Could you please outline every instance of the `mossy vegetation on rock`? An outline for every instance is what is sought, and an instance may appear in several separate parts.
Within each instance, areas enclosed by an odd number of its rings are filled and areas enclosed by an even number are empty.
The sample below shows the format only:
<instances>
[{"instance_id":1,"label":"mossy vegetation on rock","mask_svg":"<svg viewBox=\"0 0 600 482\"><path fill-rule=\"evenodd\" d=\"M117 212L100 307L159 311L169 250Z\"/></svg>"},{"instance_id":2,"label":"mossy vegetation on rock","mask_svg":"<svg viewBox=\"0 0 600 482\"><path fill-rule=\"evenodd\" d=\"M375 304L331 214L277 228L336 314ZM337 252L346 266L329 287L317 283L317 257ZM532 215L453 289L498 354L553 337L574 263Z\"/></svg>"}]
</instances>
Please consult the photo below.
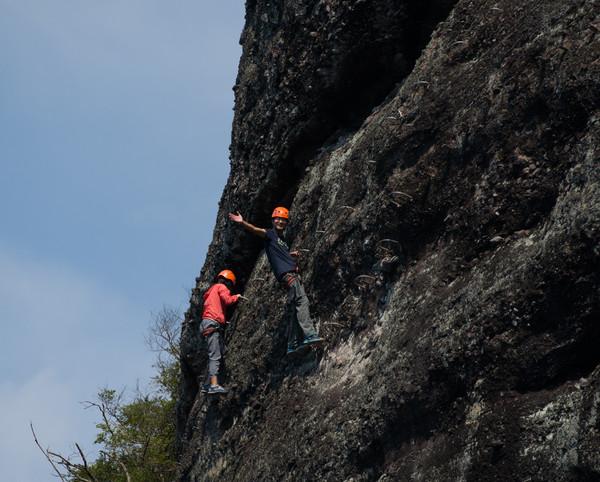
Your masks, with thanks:
<instances>
[{"instance_id":1,"label":"mossy vegetation on rock","mask_svg":"<svg viewBox=\"0 0 600 482\"><path fill-rule=\"evenodd\" d=\"M231 173L221 201L213 242L195 290L182 335L182 384L178 412L180 480L595 480L599 478L600 328L600 6L597 1L352 1L309 1L248 2L231 149ZM305 285L327 344L324 352L294 364L284 361L283 293L275 284L258 242L228 223L226 212L240 210L249 220L267 227L272 207L278 203L291 207L294 247L305 249L301 263ZM231 393L210 405L197 389L205 358L197 333L200 293L223 266L234 270L249 301L237 309L228 341L227 380Z\"/></svg>"}]
</instances>

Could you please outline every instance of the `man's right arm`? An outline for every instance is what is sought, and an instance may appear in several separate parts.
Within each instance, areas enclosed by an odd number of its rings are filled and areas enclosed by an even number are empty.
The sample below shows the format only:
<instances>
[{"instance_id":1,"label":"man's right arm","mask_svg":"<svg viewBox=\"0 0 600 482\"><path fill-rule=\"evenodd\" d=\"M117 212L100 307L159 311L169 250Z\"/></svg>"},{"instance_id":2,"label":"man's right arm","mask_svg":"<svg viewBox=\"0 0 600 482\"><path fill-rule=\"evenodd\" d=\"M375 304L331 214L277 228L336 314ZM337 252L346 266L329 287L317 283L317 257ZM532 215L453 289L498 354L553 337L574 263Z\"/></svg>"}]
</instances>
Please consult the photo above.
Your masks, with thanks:
<instances>
[{"instance_id":1,"label":"man's right arm","mask_svg":"<svg viewBox=\"0 0 600 482\"><path fill-rule=\"evenodd\" d=\"M243 219L242 215L238 213L229 213L229 219L235 223L241 226L249 232L262 238L266 238L266 229L261 228L257 227Z\"/></svg>"}]
</instances>

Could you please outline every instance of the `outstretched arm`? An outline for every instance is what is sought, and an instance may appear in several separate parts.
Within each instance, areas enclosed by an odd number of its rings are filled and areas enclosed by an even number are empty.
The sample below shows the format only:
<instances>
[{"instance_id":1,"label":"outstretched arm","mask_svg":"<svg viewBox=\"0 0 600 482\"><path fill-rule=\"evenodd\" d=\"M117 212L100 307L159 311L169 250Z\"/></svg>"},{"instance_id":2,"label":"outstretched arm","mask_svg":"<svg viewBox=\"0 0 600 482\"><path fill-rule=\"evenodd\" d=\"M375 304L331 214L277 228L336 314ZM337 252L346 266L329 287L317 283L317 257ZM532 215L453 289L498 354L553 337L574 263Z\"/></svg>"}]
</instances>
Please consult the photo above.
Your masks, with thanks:
<instances>
[{"instance_id":1,"label":"outstretched arm","mask_svg":"<svg viewBox=\"0 0 600 482\"><path fill-rule=\"evenodd\" d=\"M259 228L248 222L244 220L241 214L239 212L235 213L229 213L229 219L235 223L241 226L249 232L262 238L266 238L266 230L262 228Z\"/></svg>"}]
</instances>

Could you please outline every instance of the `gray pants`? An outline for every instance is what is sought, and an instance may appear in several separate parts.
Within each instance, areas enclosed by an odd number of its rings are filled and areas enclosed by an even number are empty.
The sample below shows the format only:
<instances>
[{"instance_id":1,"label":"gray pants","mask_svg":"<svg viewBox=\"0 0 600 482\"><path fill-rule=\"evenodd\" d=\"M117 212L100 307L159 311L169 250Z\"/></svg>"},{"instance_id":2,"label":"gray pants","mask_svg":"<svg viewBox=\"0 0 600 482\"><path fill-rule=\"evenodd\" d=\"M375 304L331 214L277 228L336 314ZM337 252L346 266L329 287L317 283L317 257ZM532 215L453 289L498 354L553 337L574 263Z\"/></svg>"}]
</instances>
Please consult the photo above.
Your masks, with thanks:
<instances>
[{"instance_id":1,"label":"gray pants","mask_svg":"<svg viewBox=\"0 0 600 482\"><path fill-rule=\"evenodd\" d=\"M206 337L208 352L208 367L206 380L205 384L210 384L210 376L217 376L221 367L221 363L224 353L224 342L221 330L219 329L214 331ZM203 319L200 325L200 331L202 332L208 328L212 327L216 328L220 328L220 326L216 321L208 319Z\"/></svg>"},{"instance_id":2,"label":"gray pants","mask_svg":"<svg viewBox=\"0 0 600 482\"><path fill-rule=\"evenodd\" d=\"M293 274L293 280L288 276L289 283L287 289L287 302L286 306L288 318L287 336L288 340L288 345L290 347L302 342L305 338L316 334L316 329L310 315L309 306L309 302L304 289L298 276Z\"/></svg>"}]
</instances>

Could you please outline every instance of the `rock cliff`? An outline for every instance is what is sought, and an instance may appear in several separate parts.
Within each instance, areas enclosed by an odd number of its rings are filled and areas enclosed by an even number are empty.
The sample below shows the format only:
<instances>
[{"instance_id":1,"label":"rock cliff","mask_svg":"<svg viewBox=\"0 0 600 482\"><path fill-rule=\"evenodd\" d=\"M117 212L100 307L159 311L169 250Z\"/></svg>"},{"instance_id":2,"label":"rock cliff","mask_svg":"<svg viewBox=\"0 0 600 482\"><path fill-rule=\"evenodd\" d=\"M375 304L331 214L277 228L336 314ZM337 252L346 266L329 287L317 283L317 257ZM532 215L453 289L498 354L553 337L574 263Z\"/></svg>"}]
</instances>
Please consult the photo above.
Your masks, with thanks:
<instances>
[{"instance_id":1,"label":"rock cliff","mask_svg":"<svg viewBox=\"0 0 600 482\"><path fill-rule=\"evenodd\" d=\"M269 481L298 480L348 481L435 480L600 480L600 1L594 0L247 0L231 147L231 172L220 203L212 244L193 293L182 332L182 385L178 411L180 481ZM278 204L290 207L292 246L303 251L301 266L314 317L327 341L323 351L292 362L285 359L284 293L275 283L258 240L232 226L225 214L239 209L253 224L269 226L271 209ZM206 355L197 331L202 293L217 271L233 268L249 301L236 308L227 338L227 396L209 403L198 391L198 376L204 372Z\"/></svg>"}]
</instances>

